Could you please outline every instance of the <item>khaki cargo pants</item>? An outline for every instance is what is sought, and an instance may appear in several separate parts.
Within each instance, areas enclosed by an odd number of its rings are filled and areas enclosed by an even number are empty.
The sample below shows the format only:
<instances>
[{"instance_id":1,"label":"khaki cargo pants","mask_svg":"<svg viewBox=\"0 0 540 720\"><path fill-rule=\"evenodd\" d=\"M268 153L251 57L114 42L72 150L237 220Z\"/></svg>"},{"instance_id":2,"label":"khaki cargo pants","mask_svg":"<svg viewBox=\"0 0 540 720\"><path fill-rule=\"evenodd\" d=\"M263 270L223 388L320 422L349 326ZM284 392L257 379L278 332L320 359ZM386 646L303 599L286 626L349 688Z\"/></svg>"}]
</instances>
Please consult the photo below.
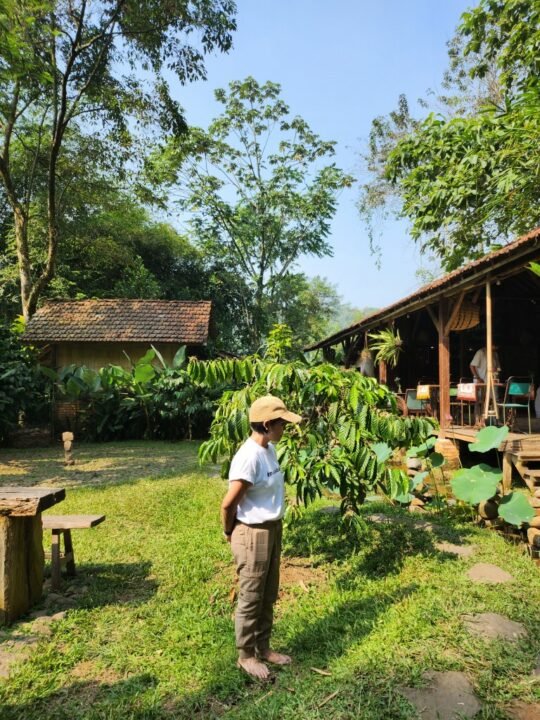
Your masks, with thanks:
<instances>
[{"instance_id":1,"label":"khaki cargo pants","mask_svg":"<svg viewBox=\"0 0 540 720\"><path fill-rule=\"evenodd\" d=\"M239 594L235 620L236 642L240 658L246 658L263 653L269 648L273 619L273 606L278 597L282 528L280 520L254 525L236 524L231 539L231 547L236 564L239 581Z\"/></svg>"}]
</instances>

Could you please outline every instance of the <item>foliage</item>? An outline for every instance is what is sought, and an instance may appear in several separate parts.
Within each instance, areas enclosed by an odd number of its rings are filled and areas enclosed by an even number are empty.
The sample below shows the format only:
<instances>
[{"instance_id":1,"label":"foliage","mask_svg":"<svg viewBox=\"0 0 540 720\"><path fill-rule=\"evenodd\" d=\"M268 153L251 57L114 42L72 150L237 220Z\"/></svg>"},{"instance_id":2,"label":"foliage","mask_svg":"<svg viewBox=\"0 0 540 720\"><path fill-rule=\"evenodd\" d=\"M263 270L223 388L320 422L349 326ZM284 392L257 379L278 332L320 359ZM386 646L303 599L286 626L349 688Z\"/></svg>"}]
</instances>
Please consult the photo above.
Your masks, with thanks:
<instances>
[{"instance_id":1,"label":"foliage","mask_svg":"<svg viewBox=\"0 0 540 720\"><path fill-rule=\"evenodd\" d=\"M370 345L370 349L376 351L376 362L386 362L390 367L396 367L403 348L403 341L400 336L398 329L395 333L390 327L377 332L369 334Z\"/></svg>"},{"instance_id":2,"label":"foliage","mask_svg":"<svg viewBox=\"0 0 540 720\"><path fill-rule=\"evenodd\" d=\"M236 384L240 389L226 391L218 405L211 428L211 438L201 446L200 461L222 461L222 474L226 475L233 455L249 433L248 408L257 397L270 393L282 398L288 407L303 416L304 422L298 426L288 426L277 449L287 482L294 486L298 501L307 504L326 492L338 493L342 500L342 511L357 511L368 493L378 488L391 497L401 495L409 485L405 471L386 463L394 449L417 444L425 440L433 430L433 422L425 418L402 418L397 415L395 398L386 388L354 371L344 371L330 364L309 365L302 359L280 362L274 347L267 357L250 356L242 360L191 361L187 370L195 382L211 387L217 382Z\"/></svg>"},{"instance_id":3,"label":"foliage","mask_svg":"<svg viewBox=\"0 0 540 720\"><path fill-rule=\"evenodd\" d=\"M408 220L413 239L439 260L445 270L451 270L482 255L493 246L525 232L540 223L540 200L537 178L536 148L540 139L540 85L538 81L538 28L540 24L540 2L481 0L477 7L463 14L457 36L450 46L450 69L446 83L451 95L437 98L436 108L424 118L412 118L405 98L400 99L399 108L387 118L374 120L366 162L370 178L363 188L359 208L368 223L373 223L375 212L393 213Z\"/></svg>"},{"instance_id":4,"label":"foliage","mask_svg":"<svg viewBox=\"0 0 540 720\"><path fill-rule=\"evenodd\" d=\"M16 428L18 424L24 420L31 423L47 418L48 400L47 384L38 370L37 355L32 348L24 346L19 339L20 325L16 324L18 328L16 332L4 325L0 325L0 443L4 443L8 439L10 431Z\"/></svg>"},{"instance_id":5,"label":"foliage","mask_svg":"<svg viewBox=\"0 0 540 720\"><path fill-rule=\"evenodd\" d=\"M249 76L244 80L230 83L229 90L220 89L214 94L224 109L207 130L193 129L186 135L172 140L156 154L147 167L152 184L169 184L172 192L179 187L181 208L189 214L191 226L203 251L222 260L246 285L243 314L250 338L249 349L256 350L278 313L281 294L286 292L295 264L302 255L325 256L332 253L327 240L335 210L337 193L353 180L327 160L334 154L334 143L321 140L301 117L291 117L289 109L280 96L280 85L270 82L261 85Z\"/></svg>"},{"instance_id":6,"label":"foliage","mask_svg":"<svg viewBox=\"0 0 540 720\"><path fill-rule=\"evenodd\" d=\"M137 438L159 438L173 440L205 434L210 423L210 416L216 397L220 394L221 387L203 388L193 382L186 369L185 348L181 346L170 367L157 350L151 349L128 369L115 365L109 365L95 371L83 366L67 366L57 374L51 371L45 372L56 381L57 396L78 400L80 404L80 425L84 439L95 441Z\"/></svg>"},{"instance_id":7,"label":"foliage","mask_svg":"<svg viewBox=\"0 0 540 720\"><path fill-rule=\"evenodd\" d=\"M515 491L502 496L502 473L500 469L491 467L485 464L480 464L469 468L462 469L455 473L451 485L456 498L472 505L476 505L483 501L493 499L498 508L498 515L509 523L518 526L531 520L534 515L534 511L529 503L521 493ZM505 426L501 428L487 427L479 432L474 443L469 444L469 450L484 453L498 448L508 433L508 427Z\"/></svg>"},{"instance_id":8,"label":"foliage","mask_svg":"<svg viewBox=\"0 0 540 720\"><path fill-rule=\"evenodd\" d=\"M59 220L62 216L61 202L70 185L58 182L71 130L83 131L91 139L98 136L107 144L109 163L113 157L133 166L144 156L145 131L152 135L178 135L185 131L186 126L180 106L170 95L163 71L170 71L182 83L205 77L204 54L214 50L227 51L231 45L235 8L233 0L181 0L144 2L119 0L89 4L83 1L66 3L55 0L2 0L0 7L2 30L0 38L0 114L3 130L0 152L0 178L12 215L20 279L23 314L27 317L34 313L40 295L54 277L58 248L60 243ZM41 191L46 201L45 250L42 262L36 267L32 266L31 256L36 239L30 231L31 208L37 191ZM189 42L196 32L201 47Z\"/></svg>"}]
</instances>

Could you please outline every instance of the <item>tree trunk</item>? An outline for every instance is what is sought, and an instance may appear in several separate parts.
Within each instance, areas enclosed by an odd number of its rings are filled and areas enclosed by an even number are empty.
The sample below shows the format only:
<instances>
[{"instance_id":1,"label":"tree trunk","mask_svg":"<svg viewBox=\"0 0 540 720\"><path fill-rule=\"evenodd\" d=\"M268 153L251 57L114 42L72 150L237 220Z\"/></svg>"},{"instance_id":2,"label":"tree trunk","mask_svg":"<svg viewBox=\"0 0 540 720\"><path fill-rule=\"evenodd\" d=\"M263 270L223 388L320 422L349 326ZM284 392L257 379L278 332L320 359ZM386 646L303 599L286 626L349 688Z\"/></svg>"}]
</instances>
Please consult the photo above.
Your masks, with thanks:
<instances>
[{"instance_id":1,"label":"tree trunk","mask_svg":"<svg viewBox=\"0 0 540 720\"><path fill-rule=\"evenodd\" d=\"M29 302L32 289L31 264L30 263L28 241L28 217L19 205L14 205L13 210L16 249L19 268L22 313L25 320L29 319L32 313L29 310Z\"/></svg>"}]
</instances>

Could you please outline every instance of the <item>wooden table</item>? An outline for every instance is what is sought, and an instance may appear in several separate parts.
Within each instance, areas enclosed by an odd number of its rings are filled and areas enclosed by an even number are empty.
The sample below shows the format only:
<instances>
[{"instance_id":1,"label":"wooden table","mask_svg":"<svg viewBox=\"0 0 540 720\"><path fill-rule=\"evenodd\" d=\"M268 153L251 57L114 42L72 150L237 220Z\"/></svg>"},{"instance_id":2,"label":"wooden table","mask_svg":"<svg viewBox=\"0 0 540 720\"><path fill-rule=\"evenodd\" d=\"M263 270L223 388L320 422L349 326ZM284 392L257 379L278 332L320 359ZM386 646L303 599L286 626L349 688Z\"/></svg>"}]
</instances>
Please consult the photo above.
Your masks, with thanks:
<instances>
[{"instance_id":1,"label":"wooden table","mask_svg":"<svg viewBox=\"0 0 540 720\"><path fill-rule=\"evenodd\" d=\"M0 487L0 623L9 623L26 613L33 603L40 599L42 593L44 561L41 512L65 499L65 488L57 489L37 487Z\"/></svg>"}]
</instances>

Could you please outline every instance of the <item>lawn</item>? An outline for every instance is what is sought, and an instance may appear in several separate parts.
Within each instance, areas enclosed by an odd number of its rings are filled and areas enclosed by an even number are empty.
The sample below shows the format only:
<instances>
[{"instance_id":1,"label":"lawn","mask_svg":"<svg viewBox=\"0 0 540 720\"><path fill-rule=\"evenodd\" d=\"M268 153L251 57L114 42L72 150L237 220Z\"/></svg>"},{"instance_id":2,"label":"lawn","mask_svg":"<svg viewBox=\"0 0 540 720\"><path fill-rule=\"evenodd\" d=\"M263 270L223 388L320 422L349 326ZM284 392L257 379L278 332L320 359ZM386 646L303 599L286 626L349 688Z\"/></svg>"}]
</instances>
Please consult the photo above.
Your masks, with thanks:
<instances>
[{"instance_id":1,"label":"lawn","mask_svg":"<svg viewBox=\"0 0 540 720\"><path fill-rule=\"evenodd\" d=\"M64 469L59 448L30 451L0 451L0 483L14 484L52 483L68 487L67 498L54 512L106 513L107 521L94 530L74 531L74 541L79 573L58 595L47 594L37 610L67 613L52 624L30 618L0 632L0 648L34 638L28 657L12 667L9 678L0 679L1 720L74 719L234 718L239 720L302 719L401 720L417 717L413 708L398 692L400 686L420 686L425 670L464 670L484 705L480 718L506 718L509 701L537 702L540 683L532 676L540 650L538 623L540 588L538 569L519 549L492 532L475 528L461 512L434 518L432 531L406 513L373 503L365 507L362 521L345 532L337 515L323 512L319 503L287 528L282 590L276 613L275 646L294 655L294 665L278 671L272 684L259 685L236 669L232 619L235 579L228 546L221 537L218 507L226 486L213 468L198 468L195 444L140 443L82 446L76 449L76 466ZM476 612L498 612L525 625L529 638L513 643L481 640L467 633L461 615ZM515 581L497 586L473 584L465 572L477 562L495 563L512 574ZM474 544L475 556L461 559L434 547L441 540ZM390 514L394 521L383 524L364 519L375 511Z\"/></svg>"}]
</instances>

